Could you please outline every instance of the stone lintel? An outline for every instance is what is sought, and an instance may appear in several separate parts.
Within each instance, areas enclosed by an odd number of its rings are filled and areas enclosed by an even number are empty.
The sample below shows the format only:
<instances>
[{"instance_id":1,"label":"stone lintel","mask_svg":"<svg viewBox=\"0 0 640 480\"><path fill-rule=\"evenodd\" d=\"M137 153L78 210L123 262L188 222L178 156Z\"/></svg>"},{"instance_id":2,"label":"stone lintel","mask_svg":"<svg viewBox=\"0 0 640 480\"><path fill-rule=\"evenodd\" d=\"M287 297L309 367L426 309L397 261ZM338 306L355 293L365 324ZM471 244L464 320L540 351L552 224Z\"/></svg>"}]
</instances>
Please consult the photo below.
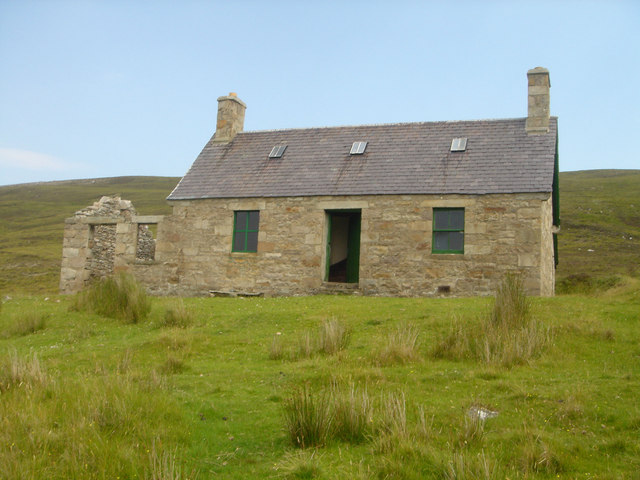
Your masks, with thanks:
<instances>
[{"instance_id":1,"label":"stone lintel","mask_svg":"<svg viewBox=\"0 0 640 480\"><path fill-rule=\"evenodd\" d=\"M132 223L145 224L155 224L160 223L164 219L164 215L138 215L132 217Z\"/></svg>"},{"instance_id":2,"label":"stone lintel","mask_svg":"<svg viewBox=\"0 0 640 480\"><path fill-rule=\"evenodd\" d=\"M331 210L354 209L365 209L369 207L369 201L345 200L336 200L334 201L322 201L317 203L316 208L322 210Z\"/></svg>"},{"instance_id":3,"label":"stone lintel","mask_svg":"<svg viewBox=\"0 0 640 480\"><path fill-rule=\"evenodd\" d=\"M90 217L78 217L74 218L72 223L79 223L93 225L114 225L122 221L122 219L113 217L99 216L92 216Z\"/></svg>"}]
</instances>

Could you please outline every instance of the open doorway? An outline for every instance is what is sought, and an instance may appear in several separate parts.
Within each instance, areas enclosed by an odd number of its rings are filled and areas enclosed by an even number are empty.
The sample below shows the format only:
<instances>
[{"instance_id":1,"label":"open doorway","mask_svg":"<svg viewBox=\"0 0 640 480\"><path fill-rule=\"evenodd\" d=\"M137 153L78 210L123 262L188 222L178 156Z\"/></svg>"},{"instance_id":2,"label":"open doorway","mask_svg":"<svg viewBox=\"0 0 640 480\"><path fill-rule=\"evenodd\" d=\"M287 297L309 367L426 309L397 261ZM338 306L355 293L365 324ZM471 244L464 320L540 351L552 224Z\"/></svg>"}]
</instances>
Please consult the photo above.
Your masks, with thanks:
<instances>
[{"instance_id":1,"label":"open doorway","mask_svg":"<svg viewBox=\"0 0 640 480\"><path fill-rule=\"evenodd\" d=\"M359 279L360 238L361 226L361 210L327 210L328 231L325 280L329 282L357 283Z\"/></svg>"}]
</instances>

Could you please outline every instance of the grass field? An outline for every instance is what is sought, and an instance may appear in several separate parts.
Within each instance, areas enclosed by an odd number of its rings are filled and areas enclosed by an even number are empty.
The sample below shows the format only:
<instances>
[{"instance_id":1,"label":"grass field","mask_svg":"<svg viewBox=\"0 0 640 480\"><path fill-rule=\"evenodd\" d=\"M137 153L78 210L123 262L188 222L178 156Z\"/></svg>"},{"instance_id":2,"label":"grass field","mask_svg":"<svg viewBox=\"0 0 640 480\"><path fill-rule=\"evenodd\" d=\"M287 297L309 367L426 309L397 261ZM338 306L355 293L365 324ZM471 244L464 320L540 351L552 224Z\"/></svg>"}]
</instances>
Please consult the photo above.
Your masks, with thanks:
<instances>
[{"instance_id":1,"label":"grass field","mask_svg":"<svg viewBox=\"0 0 640 480\"><path fill-rule=\"evenodd\" d=\"M58 287L64 220L78 210L93 203L103 195L118 194L132 201L140 214L147 215L172 213L164 200L178 182L179 178L153 177L119 177L114 178L6 186L0 187L0 292L54 294ZM640 170L599 170L598 171L564 172L560 174L561 215L562 227L559 237L560 262L557 272L559 290L583 287L592 280L604 279L617 274L638 276L640 261ZM569 281L561 282L570 276Z\"/></svg>"},{"instance_id":2,"label":"grass field","mask_svg":"<svg viewBox=\"0 0 640 480\"><path fill-rule=\"evenodd\" d=\"M21 297L5 301L0 312L0 477L9 479L126 478L229 478L408 479L431 478L568 478L633 479L640 470L640 335L640 281L627 277L619 287L598 295L572 295L532 300L531 315L547 329L552 342L528 362L507 366L470 359L441 359L433 352L455 323L476 325L492 304L488 298L446 299L363 298L346 296L260 299L193 298L189 299L153 298L150 317L135 324L70 310L71 297ZM317 447L301 449L290 437L285 420L286 405L306 391L312 401L326 399L337 417L339 400L343 413L364 421L354 436L333 434ZM325 322L340 322L348 334L342 348L322 351L304 346L326 337L317 330ZM384 353L408 324L415 336L412 356L390 357ZM469 413L481 407L498 415L480 421ZM176 323L167 311L181 311L185 321Z\"/></svg>"}]
</instances>

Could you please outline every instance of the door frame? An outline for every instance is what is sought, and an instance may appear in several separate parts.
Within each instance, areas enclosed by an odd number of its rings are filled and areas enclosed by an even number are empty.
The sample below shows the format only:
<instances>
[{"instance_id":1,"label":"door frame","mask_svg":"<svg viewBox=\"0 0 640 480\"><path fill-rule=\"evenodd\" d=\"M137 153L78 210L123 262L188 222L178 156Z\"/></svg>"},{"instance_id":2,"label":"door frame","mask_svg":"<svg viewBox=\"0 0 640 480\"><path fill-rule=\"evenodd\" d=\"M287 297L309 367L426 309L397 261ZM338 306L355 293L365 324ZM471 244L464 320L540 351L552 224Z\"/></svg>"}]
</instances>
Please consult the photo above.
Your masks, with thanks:
<instances>
[{"instance_id":1,"label":"door frame","mask_svg":"<svg viewBox=\"0 0 640 480\"><path fill-rule=\"evenodd\" d=\"M325 240L326 249L324 275L324 282L330 282L331 252L331 246L333 230L333 220L334 216L345 216L349 218L347 236L347 266L346 283L359 283L360 255L362 213L362 209L326 209L325 213L327 225L327 236Z\"/></svg>"}]
</instances>

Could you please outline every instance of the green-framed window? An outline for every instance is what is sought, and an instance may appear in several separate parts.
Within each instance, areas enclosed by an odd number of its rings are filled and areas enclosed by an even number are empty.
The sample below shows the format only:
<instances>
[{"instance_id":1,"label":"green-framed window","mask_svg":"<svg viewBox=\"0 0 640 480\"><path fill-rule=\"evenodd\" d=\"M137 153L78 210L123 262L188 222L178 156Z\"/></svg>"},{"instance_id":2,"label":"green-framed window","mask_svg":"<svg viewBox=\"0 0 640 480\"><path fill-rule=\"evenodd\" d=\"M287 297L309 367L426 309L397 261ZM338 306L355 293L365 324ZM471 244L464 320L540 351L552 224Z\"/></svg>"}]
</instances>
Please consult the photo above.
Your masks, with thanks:
<instances>
[{"instance_id":1,"label":"green-framed window","mask_svg":"<svg viewBox=\"0 0 640 480\"><path fill-rule=\"evenodd\" d=\"M257 252L259 220L259 211L234 211L234 226L232 252Z\"/></svg>"},{"instance_id":2,"label":"green-framed window","mask_svg":"<svg viewBox=\"0 0 640 480\"><path fill-rule=\"evenodd\" d=\"M432 253L456 253L460 254L464 253L464 208L433 208L433 226Z\"/></svg>"}]
</instances>

